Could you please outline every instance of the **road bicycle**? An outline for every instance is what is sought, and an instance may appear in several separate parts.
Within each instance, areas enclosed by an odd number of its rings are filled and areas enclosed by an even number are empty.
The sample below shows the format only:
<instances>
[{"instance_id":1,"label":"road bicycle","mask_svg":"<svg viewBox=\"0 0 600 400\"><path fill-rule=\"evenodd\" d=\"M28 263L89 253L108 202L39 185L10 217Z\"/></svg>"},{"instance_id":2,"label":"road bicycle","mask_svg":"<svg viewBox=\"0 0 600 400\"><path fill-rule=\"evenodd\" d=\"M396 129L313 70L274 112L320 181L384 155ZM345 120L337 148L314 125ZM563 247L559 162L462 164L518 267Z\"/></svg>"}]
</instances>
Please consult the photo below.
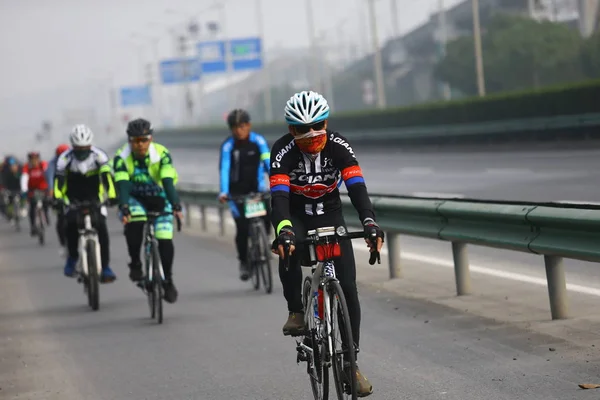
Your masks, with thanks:
<instances>
[{"instance_id":1,"label":"road bicycle","mask_svg":"<svg viewBox=\"0 0 600 400\"><path fill-rule=\"evenodd\" d=\"M31 200L34 204L35 220L34 227L36 234L38 238L39 244L43 246L45 243L45 229L49 223L45 210L45 205L48 200L46 198L46 192L38 190L34 190L33 196Z\"/></svg>"},{"instance_id":2,"label":"road bicycle","mask_svg":"<svg viewBox=\"0 0 600 400\"><path fill-rule=\"evenodd\" d=\"M162 263L160 257L158 241L155 236L155 224L157 219L162 216L168 216L173 215L173 212L164 212L165 202L160 199L156 202L149 201L149 203L156 203L146 208L146 220L144 224L144 238L143 242L144 256L144 279L136 284L146 294L148 302L150 313L152 319L156 318L158 323L162 325L163 319L163 301L165 277ZM181 231L181 220L176 217L177 231Z\"/></svg>"},{"instance_id":3,"label":"road bicycle","mask_svg":"<svg viewBox=\"0 0 600 400\"><path fill-rule=\"evenodd\" d=\"M353 400L357 400L356 359L357 349L353 341L350 318L345 297L335 273L335 259L341 256L340 241L361 238L365 235L363 231L347 232L344 226L337 227L323 227L308 231L306 239L297 242L306 245L310 257L312 274L304 279L302 289L305 329L302 340L296 340L297 362L305 362L315 400L325 400L329 398L329 370L332 369L334 384L338 399L343 399L347 396ZM380 263L380 252L372 252L369 262L372 266L376 261ZM372 243L376 244L377 238L374 233L369 239ZM284 263L285 268L289 269L289 255ZM284 248L284 254L289 254L289 243Z\"/></svg>"},{"instance_id":4,"label":"road bicycle","mask_svg":"<svg viewBox=\"0 0 600 400\"><path fill-rule=\"evenodd\" d=\"M107 203L96 201L81 201L69 203L68 208L77 212L78 240L78 251L79 257L75 268L77 275L77 282L83 283L84 291L88 299L88 305L96 312L99 308L99 284L102 271L102 263L99 239L97 231L94 227L94 222L101 218L101 208Z\"/></svg>"},{"instance_id":5,"label":"road bicycle","mask_svg":"<svg viewBox=\"0 0 600 400\"><path fill-rule=\"evenodd\" d=\"M271 197L269 193L248 193L250 194L235 196L228 196L227 200L233 201L237 203L242 203L244 215L248 222L247 263L252 283L255 290L259 290L261 282L266 293L268 294L272 293L272 276L270 243L268 239L264 220L264 216L268 214L264 201Z\"/></svg>"},{"instance_id":6,"label":"road bicycle","mask_svg":"<svg viewBox=\"0 0 600 400\"><path fill-rule=\"evenodd\" d=\"M15 228L17 232L21 232L21 220L23 216L23 212L24 210L22 206L23 204L20 197L20 192L11 192L7 190L3 190L3 199L6 209L6 213L8 217L9 221L14 221Z\"/></svg>"}]
</instances>

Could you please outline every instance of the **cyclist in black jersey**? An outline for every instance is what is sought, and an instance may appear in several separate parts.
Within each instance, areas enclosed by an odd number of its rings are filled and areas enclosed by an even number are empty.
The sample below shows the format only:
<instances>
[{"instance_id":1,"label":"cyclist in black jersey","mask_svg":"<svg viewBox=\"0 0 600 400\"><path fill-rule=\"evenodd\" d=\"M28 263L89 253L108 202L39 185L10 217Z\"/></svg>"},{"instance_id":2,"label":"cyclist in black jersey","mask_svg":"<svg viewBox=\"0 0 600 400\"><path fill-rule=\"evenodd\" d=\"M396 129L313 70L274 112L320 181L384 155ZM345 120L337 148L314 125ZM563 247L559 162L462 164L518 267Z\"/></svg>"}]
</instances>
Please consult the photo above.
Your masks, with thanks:
<instances>
[{"instance_id":1,"label":"cyclist in black jersey","mask_svg":"<svg viewBox=\"0 0 600 400\"><path fill-rule=\"evenodd\" d=\"M303 246L296 244L295 238L304 239L307 230L325 226L345 226L339 189L343 180L348 190L348 194L357 212L365 232L365 238L375 231L377 238L376 249L368 242L371 251L380 251L384 234L375 221L375 216L362 173L352 147L341 134L327 129L329 107L325 98L316 92L303 91L291 97L285 106L285 116L289 131L272 146L271 157L270 183L272 198L272 222L277 234L276 244L280 258L279 273L288 307L289 316L283 328L284 335L293 335L304 331L304 316L301 296L302 276L300 260L305 256ZM351 241L341 241L342 256L336 264L336 275L344 292L350 316L352 333L357 349L359 344L361 315L356 283L355 261ZM372 385L357 367L358 394L360 398L372 394ZM288 239L291 243L289 271L285 270L282 259L286 256L283 245Z\"/></svg>"},{"instance_id":2,"label":"cyclist in black jersey","mask_svg":"<svg viewBox=\"0 0 600 400\"><path fill-rule=\"evenodd\" d=\"M8 196L6 196L7 204L4 204L4 195L0 199L0 211L8 220L7 207L13 201L13 196L20 196L21 187L20 178L21 180L22 167L14 156L7 156L4 161L0 166L0 192L4 190L8 192ZM19 210L15 210L12 212L19 212Z\"/></svg>"}]
</instances>

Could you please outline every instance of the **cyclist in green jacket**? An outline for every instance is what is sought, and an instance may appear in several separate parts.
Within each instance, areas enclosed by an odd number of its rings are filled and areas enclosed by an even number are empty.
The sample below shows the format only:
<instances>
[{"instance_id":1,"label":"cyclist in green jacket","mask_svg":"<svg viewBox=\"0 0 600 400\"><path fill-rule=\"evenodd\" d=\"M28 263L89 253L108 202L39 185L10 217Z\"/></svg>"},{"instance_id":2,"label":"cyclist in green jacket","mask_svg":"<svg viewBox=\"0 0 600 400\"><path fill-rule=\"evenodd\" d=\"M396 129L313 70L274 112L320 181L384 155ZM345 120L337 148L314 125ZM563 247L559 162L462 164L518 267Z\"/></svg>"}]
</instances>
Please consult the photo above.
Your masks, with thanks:
<instances>
[{"instance_id":1,"label":"cyclist in green jacket","mask_svg":"<svg viewBox=\"0 0 600 400\"><path fill-rule=\"evenodd\" d=\"M125 225L125 234L129 255L131 259L129 277L134 283L143 279L142 265L140 257L140 253L143 237L143 227L146 220L146 210L159 200L165 204L164 212L173 212L178 219L182 216L182 208L175 187L179 176L173 165L170 153L166 147L152 141L153 130L150 122L142 118L130 121L127 128L128 142L115 153L113 168L115 184L117 188L120 218ZM172 268L174 256L173 235L173 215L159 217L155 224L155 234L159 244L159 252L165 276L165 300L173 304L177 299L178 293L172 279Z\"/></svg>"}]
</instances>

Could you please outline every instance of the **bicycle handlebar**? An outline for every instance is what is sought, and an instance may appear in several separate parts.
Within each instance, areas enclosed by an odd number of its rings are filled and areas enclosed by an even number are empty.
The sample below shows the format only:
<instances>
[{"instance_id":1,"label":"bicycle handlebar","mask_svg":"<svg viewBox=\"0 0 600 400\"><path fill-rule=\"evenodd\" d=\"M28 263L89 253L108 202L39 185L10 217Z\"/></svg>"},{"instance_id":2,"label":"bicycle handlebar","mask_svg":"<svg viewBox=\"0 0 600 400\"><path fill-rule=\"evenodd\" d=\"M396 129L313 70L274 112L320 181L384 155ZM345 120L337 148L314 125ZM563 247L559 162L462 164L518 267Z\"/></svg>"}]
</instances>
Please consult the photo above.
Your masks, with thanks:
<instances>
[{"instance_id":1,"label":"bicycle handlebar","mask_svg":"<svg viewBox=\"0 0 600 400\"><path fill-rule=\"evenodd\" d=\"M342 235L338 234L337 229L334 235L321 237L317 234L311 235L304 239L296 242L299 244L317 244L322 241L324 237L334 237L338 240L350 240L360 238L364 238L364 231L357 231L347 232ZM289 252L291 244L290 240L286 240L283 246L284 248L284 266L286 270L289 270L290 257ZM373 266L376 261L379 265L381 263L379 251L371 251L369 259L369 264ZM377 242L377 237L375 233L372 233L368 239L371 242L372 246L376 248Z\"/></svg>"},{"instance_id":2,"label":"bicycle handlebar","mask_svg":"<svg viewBox=\"0 0 600 400\"><path fill-rule=\"evenodd\" d=\"M146 213L147 216L153 218L157 218L161 216L167 216L174 215L176 221L177 231L180 232L182 227L181 219L176 215L175 215L173 211L169 212L162 211L160 212L154 212L150 211Z\"/></svg>"},{"instance_id":3,"label":"bicycle handlebar","mask_svg":"<svg viewBox=\"0 0 600 400\"><path fill-rule=\"evenodd\" d=\"M96 200L85 200L81 201L75 200L70 202L66 206L73 209L77 209L87 207L101 208L103 206L107 206L109 201L105 200L101 202Z\"/></svg>"},{"instance_id":4,"label":"bicycle handlebar","mask_svg":"<svg viewBox=\"0 0 600 400\"><path fill-rule=\"evenodd\" d=\"M253 192L248 194L240 195L230 195L228 194L225 199L227 201L244 201L247 199L259 199L259 198L263 200L270 198L270 192Z\"/></svg>"}]
</instances>

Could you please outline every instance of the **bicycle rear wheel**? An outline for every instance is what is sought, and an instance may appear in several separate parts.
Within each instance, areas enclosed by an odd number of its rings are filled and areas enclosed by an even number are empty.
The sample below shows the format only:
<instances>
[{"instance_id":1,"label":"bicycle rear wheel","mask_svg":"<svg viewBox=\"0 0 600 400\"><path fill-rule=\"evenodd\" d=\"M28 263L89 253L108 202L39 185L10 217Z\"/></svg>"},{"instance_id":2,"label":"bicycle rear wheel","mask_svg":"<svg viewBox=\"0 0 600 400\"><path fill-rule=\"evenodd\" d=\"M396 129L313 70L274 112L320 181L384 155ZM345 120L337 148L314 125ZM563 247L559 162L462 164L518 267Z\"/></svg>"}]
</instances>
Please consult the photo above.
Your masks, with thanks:
<instances>
[{"instance_id":1,"label":"bicycle rear wheel","mask_svg":"<svg viewBox=\"0 0 600 400\"><path fill-rule=\"evenodd\" d=\"M96 258L96 242L92 240L88 240L86 244L86 255L88 263L88 303L92 310L97 311L99 308L99 290L98 261Z\"/></svg>"},{"instance_id":2,"label":"bicycle rear wheel","mask_svg":"<svg viewBox=\"0 0 600 400\"><path fill-rule=\"evenodd\" d=\"M313 358L308 354L308 359L307 372L309 376L311 387L315 400L327 400L329 395L329 367L324 364L324 356L326 347L323 342L318 330L317 320L315 319L313 309L307 309L311 297L312 281L310 277L306 277L303 284L303 302L305 315L310 315L308 322L307 332L304 337L303 343L313 350Z\"/></svg>"},{"instance_id":3,"label":"bicycle rear wheel","mask_svg":"<svg viewBox=\"0 0 600 400\"><path fill-rule=\"evenodd\" d=\"M325 307L326 318L330 321L331 331L327 334L331 336L332 348L331 360L333 368L333 374L338 400L348 399L357 400L356 356L355 349L351 328L350 319L346 301L340 285L337 280L330 280L326 285L330 307L328 312Z\"/></svg>"},{"instance_id":4,"label":"bicycle rear wheel","mask_svg":"<svg viewBox=\"0 0 600 400\"><path fill-rule=\"evenodd\" d=\"M163 282L159 266L160 260L159 254L157 246L153 243L152 250L152 257L153 277L152 284L153 282L154 303L154 307L156 311L157 322L162 325L163 319L163 310L162 306L163 296Z\"/></svg>"},{"instance_id":5,"label":"bicycle rear wheel","mask_svg":"<svg viewBox=\"0 0 600 400\"><path fill-rule=\"evenodd\" d=\"M12 209L12 218L14 218L16 231L20 233L21 228L20 223L20 202L17 200L13 200Z\"/></svg>"},{"instance_id":6,"label":"bicycle rear wheel","mask_svg":"<svg viewBox=\"0 0 600 400\"><path fill-rule=\"evenodd\" d=\"M256 231L254 226L250 225L248 240L247 261L247 265L252 283L255 290L257 290L260 288L259 263L259 258L257 255Z\"/></svg>"},{"instance_id":7,"label":"bicycle rear wheel","mask_svg":"<svg viewBox=\"0 0 600 400\"><path fill-rule=\"evenodd\" d=\"M37 232L38 236L39 244L43 246L45 243L45 232L44 213L38 209L37 212Z\"/></svg>"},{"instance_id":8,"label":"bicycle rear wheel","mask_svg":"<svg viewBox=\"0 0 600 400\"><path fill-rule=\"evenodd\" d=\"M257 268L263 283L264 290L268 294L272 293L272 275L270 246L268 242L265 227L261 224L257 230L257 245L256 251L259 256L258 259Z\"/></svg>"}]
</instances>

